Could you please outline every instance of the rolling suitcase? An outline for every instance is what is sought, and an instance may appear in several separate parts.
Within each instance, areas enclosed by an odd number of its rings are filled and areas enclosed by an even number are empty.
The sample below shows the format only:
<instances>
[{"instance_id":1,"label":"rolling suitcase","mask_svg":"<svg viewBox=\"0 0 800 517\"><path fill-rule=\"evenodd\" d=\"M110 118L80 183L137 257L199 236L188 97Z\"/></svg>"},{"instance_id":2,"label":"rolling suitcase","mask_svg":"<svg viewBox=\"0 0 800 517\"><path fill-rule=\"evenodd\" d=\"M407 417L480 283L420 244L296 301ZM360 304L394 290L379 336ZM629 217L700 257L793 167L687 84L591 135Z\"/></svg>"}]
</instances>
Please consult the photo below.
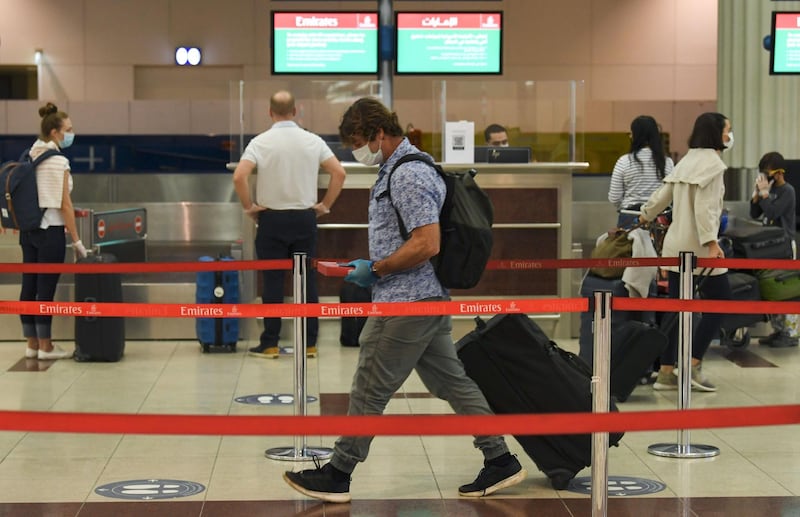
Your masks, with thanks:
<instances>
[{"instance_id":1,"label":"rolling suitcase","mask_svg":"<svg viewBox=\"0 0 800 517\"><path fill-rule=\"evenodd\" d=\"M230 271L202 271L197 273L196 282L196 304L228 304L239 303L239 271L232 270ZM202 348L203 352L221 351L228 352L235 352L239 336L239 320L235 318L197 318L195 324L197 336ZM216 260L227 261L233 260L233 257L221 257L217 259L209 256L203 256L199 260L203 262L212 262Z\"/></svg>"},{"instance_id":2,"label":"rolling suitcase","mask_svg":"<svg viewBox=\"0 0 800 517\"><path fill-rule=\"evenodd\" d=\"M782 301L800 298L800 270L762 270L757 273L757 277L759 281L759 288L761 296L764 300L777 301Z\"/></svg>"},{"instance_id":3,"label":"rolling suitcase","mask_svg":"<svg viewBox=\"0 0 800 517\"><path fill-rule=\"evenodd\" d=\"M340 345L348 347L355 347L359 346L359 337L367 319L366 317L341 317ZM340 302L345 303L368 303L372 301L370 288L364 288L349 282L343 282L340 291Z\"/></svg>"},{"instance_id":4,"label":"rolling suitcase","mask_svg":"<svg viewBox=\"0 0 800 517\"><path fill-rule=\"evenodd\" d=\"M485 321L476 317L477 327L457 342L456 349L468 376L474 380L484 394L491 408L498 414L514 414L580 412L591 412L592 408L590 379L592 374L588 366L577 356L558 347L530 318L522 314L502 314ZM573 477L591 462L591 434L577 435L520 435L515 437L540 470L547 475L555 489L565 489ZM622 433L610 433L609 444L616 445L622 437ZM611 411L618 410L612 400Z\"/></svg>"},{"instance_id":5,"label":"rolling suitcase","mask_svg":"<svg viewBox=\"0 0 800 517\"><path fill-rule=\"evenodd\" d=\"M75 347L74 360L84 362L88 361L111 362L117 362L123 357L125 345L124 317L109 317L79 316L75 318ZM121 303L122 299L121 274L117 273L90 273L75 275L75 301L80 302L98 302ZM116 256L109 254L93 254L84 259L80 259L78 263L105 263L116 262Z\"/></svg>"},{"instance_id":6,"label":"rolling suitcase","mask_svg":"<svg viewBox=\"0 0 800 517\"><path fill-rule=\"evenodd\" d=\"M737 336L736 329L742 329L767 320L766 314L725 314L722 320L720 334L720 344L725 346L744 347L748 345L750 337L749 331L744 330ZM732 294L732 299L738 301L758 301L762 299L758 278L750 274L735 271L728 273Z\"/></svg>"},{"instance_id":7,"label":"rolling suitcase","mask_svg":"<svg viewBox=\"0 0 800 517\"><path fill-rule=\"evenodd\" d=\"M743 348L749 344L750 334L746 327L768 320L765 314L742 314L728 313L723 315L720 327L720 345L736 348ZM761 301L761 296L758 280L755 276L739 271L728 271L728 277L733 301ZM678 313L665 313L660 325L661 331L668 335L672 332L677 332L676 327L678 319ZM697 293L704 279L702 272L700 278L695 286L695 298L703 298ZM699 319L695 318L693 323L697 324ZM671 339L677 339L677 334Z\"/></svg>"},{"instance_id":8,"label":"rolling suitcase","mask_svg":"<svg viewBox=\"0 0 800 517\"><path fill-rule=\"evenodd\" d=\"M580 313L579 348L579 355L587 364L592 365L593 347L593 316L594 307L593 292L598 291L610 291L613 296L628 297L628 292L623 281L619 279L607 279L587 273L583 278L580 289L580 297L589 297L589 311ZM612 332L628 321L635 320L655 323L655 314L651 312L629 311L617 311L612 312ZM650 296L656 296L656 288L655 283L651 289Z\"/></svg>"},{"instance_id":9,"label":"rolling suitcase","mask_svg":"<svg viewBox=\"0 0 800 517\"><path fill-rule=\"evenodd\" d=\"M668 337L658 328L652 324L639 321L629 320L615 328L612 323L612 333L610 373L610 393L619 402L625 402L635 388L640 382L646 372L651 371L656 361L668 346Z\"/></svg>"},{"instance_id":10,"label":"rolling suitcase","mask_svg":"<svg viewBox=\"0 0 800 517\"><path fill-rule=\"evenodd\" d=\"M729 240L734 256L729 258L740 258L757 259L761 258L782 259L791 259L793 255L791 241L782 228L773 226L741 225L726 230L722 236L723 240Z\"/></svg>"}]
</instances>

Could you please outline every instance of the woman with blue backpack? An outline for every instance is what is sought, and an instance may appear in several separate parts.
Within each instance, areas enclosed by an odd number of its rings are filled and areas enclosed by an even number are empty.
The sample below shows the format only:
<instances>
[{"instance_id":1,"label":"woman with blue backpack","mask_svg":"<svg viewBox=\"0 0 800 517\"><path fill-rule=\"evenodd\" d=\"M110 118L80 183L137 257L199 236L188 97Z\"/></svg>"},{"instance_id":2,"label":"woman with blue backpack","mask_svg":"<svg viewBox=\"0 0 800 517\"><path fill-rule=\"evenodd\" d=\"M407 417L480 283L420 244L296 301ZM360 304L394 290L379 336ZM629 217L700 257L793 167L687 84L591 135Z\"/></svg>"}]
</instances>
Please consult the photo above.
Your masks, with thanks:
<instances>
[{"instance_id":1,"label":"woman with blue backpack","mask_svg":"<svg viewBox=\"0 0 800 517\"><path fill-rule=\"evenodd\" d=\"M78 234L70 192L73 185L69 160L60 151L70 146L75 138L70 117L50 102L38 110L41 119L41 133L27 153L28 159L33 160L50 150L58 152L40 162L36 168L36 181L38 192L38 202L42 215L40 225L32 229L20 230L20 245L22 249L23 263L63 263L66 255L66 232L70 235L76 258L85 258L87 252ZM23 314L21 318L23 334L27 342L25 357L29 359L53 360L71 357L73 353L61 349L52 342L52 316ZM59 277L59 273L23 273L20 301L53 301Z\"/></svg>"}]
</instances>

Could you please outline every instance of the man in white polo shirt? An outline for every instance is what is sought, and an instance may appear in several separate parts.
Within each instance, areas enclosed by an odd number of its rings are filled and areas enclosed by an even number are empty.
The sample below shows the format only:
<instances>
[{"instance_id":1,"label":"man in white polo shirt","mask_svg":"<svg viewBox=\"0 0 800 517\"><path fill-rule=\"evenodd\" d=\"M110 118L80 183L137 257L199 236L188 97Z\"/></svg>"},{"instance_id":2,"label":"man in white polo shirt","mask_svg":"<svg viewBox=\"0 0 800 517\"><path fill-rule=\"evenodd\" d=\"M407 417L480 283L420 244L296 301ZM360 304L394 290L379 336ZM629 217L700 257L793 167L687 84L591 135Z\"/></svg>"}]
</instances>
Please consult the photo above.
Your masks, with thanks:
<instances>
[{"instance_id":1,"label":"man in white polo shirt","mask_svg":"<svg viewBox=\"0 0 800 517\"><path fill-rule=\"evenodd\" d=\"M317 218L329 213L340 193L345 179L345 170L322 138L298 126L293 120L296 115L294 96L288 91L278 91L270 99L269 115L273 122L271 128L252 139L246 148L233 174L235 190L246 213L257 222L255 248L257 259L264 260L291 258L292 254L305 252L310 260L315 256L317 240ZM277 358L279 354L278 342L281 326L281 318L264 318L264 328L258 346L248 349L251 355L267 358ZM268 270L263 272L262 303L282 303L284 298L284 270ZM313 358L316 354L318 319L307 318L307 354ZM329 185L323 199L317 202L319 168L330 175ZM307 280L306 300L310 303L318 302L315 274L310 274ZM251 197L247 178L257 170L255 201Z\"/></svg>"}]
</instances>

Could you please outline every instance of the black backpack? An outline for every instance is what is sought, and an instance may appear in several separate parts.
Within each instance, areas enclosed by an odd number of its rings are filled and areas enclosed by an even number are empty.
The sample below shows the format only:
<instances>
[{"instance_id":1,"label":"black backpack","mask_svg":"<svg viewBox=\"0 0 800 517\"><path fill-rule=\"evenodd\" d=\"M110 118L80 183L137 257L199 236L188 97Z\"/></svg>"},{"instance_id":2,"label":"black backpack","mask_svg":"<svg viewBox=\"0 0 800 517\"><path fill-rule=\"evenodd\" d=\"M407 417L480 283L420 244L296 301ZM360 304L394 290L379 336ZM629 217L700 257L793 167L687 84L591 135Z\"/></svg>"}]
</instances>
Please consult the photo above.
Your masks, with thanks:
<instances>
[{"instance_id":1,"label":"black backpack","mask_svg":"<svg viewBox=\"0 0 800 517\"><path fill-rule=\"evenodd\" d=\"M422 161L434 168L446 183L446 196L440 215L441 244L439 254L431 259L437 278L445 288L464 289L472 288L478 283L490 257L493 243L492 231L493 215L493 206L488 196L475 182L474 177L477 172L473 169L461 172L446 172L425 154L409 154L400 158L389 172L387 179L387 194L391 203L391 176L395 169L402 164L413 161ZM409 235L398 211L394 206L398 220L401 234L404 240L408 240Z\"/></svg>"},{"instance_id":2,"label":"black backpack","mask_svg":"<svg viewBox=\"0 0 800 517\"><path fill-rule=\"evenodd\" d=\"M50 157L63 154L56 150L49 149L32 161L29 150L24 152L18 161L13 161L3 164L0 170L0 187L2 191L0 198L0 225L4 228L26 231L39 228L44 211L39 207L38 191L36 175L36 167L43 161Z\"/></svg>"}]
</instances>

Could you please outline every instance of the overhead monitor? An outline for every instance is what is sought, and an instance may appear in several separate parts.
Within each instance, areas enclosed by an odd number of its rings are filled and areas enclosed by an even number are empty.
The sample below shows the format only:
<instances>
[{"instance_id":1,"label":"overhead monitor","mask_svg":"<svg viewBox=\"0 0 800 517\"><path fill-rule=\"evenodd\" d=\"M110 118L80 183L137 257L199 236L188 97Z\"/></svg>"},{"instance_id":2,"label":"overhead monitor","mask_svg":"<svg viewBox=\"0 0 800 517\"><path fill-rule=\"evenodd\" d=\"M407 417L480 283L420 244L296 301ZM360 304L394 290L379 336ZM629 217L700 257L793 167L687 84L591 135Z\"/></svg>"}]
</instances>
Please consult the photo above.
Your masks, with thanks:
<instances>
[{"instance_id":1,"label":"overhead monitor","mask_svg":"<svg viewBox=\"0 0 800 517\"><path fill-rule=\"evenodd\" d=\"M272 74L377 74L379 69L379 55L378 32L379 20L377 11L316 11L300 12L272 11Z\"/></svg>"},{"instance_id":2,"label":"overhead monitor","mask_svg":"<svg viewBox=\"0 0 800 517\"><path fill-rule=\"evenodd\" d=\"M396 12L395 35L395 73L400 74L454 74L497 75L502 73L502 28L503 14L500 10L489 12Z\"/></svg>"},{"instance_id":3,"label":"overhead monitor","mask_svg":"<svg viewBox=\"0 0 800 517\"><path fill-rule=\"evenodd\" d=\"M772 12L770 64L770 74L800 74L800 12Z\"/></svg>"}]
</instances>

